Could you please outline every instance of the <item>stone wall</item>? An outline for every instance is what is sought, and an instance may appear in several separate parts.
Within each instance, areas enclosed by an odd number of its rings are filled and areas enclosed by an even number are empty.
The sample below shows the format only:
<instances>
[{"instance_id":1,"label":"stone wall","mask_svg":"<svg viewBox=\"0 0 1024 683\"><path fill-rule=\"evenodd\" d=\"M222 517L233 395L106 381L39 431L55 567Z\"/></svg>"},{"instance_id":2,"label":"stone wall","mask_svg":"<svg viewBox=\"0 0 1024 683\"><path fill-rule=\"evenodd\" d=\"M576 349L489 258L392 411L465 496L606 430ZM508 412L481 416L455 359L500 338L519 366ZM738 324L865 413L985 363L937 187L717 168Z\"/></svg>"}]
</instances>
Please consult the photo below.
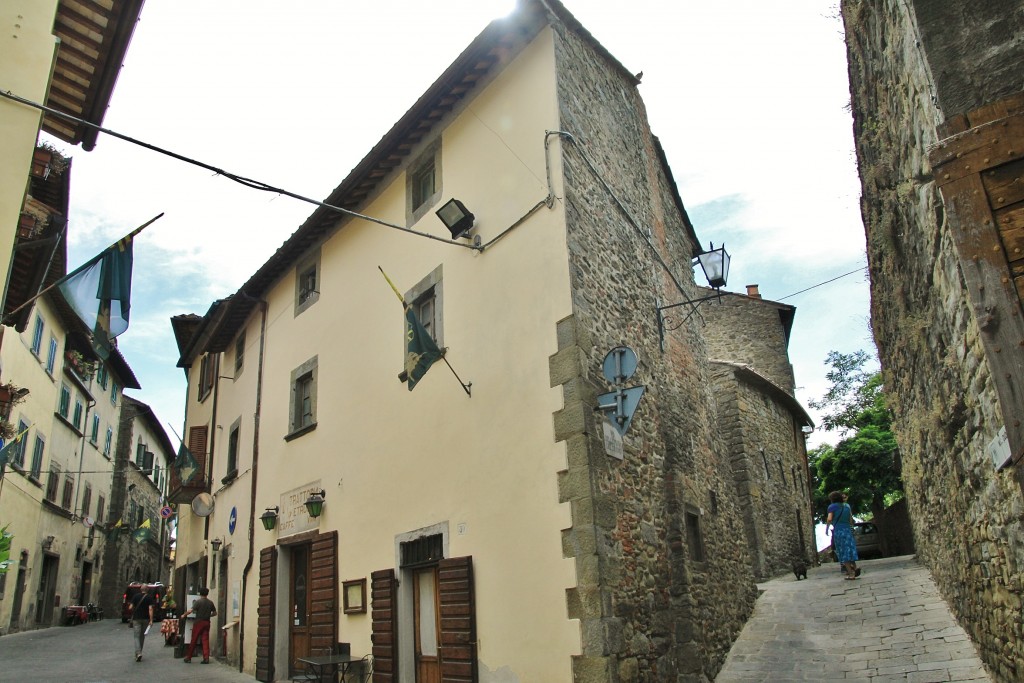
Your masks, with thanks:
<instances>
[{"instance_id":1,"label":"stone wall","mask_svg":"<svg viewBox=\"0 0 1024 683\"><path fill-rule=\"evenodd\" d=\"M565 552L576 560L577 587L569 591L569 616L581 621L583 653L573 661L574 680L583 683L712 681L753 607L756 595L728 461L716 428L716 407L708 388L709 365L700 327L691 322L673 333L664 352L660 351L654 302L681 296L653 254L656 248L686 288L693 288L689 230L632 78L564 25L555 23L561 127L574 137L561 142L574 316L559 323L559 352L551 360L552 385L563 386L564 408L555 415L556 438L567 443L568 469L560 476L560 496L571 503L573 526L562 533ZM601 362L609 350L624 343L639 356L639 369L628 383L647 387L624 443L624 459L606 456L595 395L610 390L601 375Z\"/></svg>"},{"instance_id":2,"label":"stone wall","mask_svg":"<svg viewBox=\"0 0 1024 683\"><path fill-rule=\"evenodd\" d=\"M718 360L725 360L750 366L769 379L778 387L793 396L795 390L794 372L788 356L789 330L795 311L793 306L764 300L756 292L756 284L749 286L752 296L724 292L720 302L716 301L701 305L699 312L706 323L702 331L707 341L711 357ZM701 289L702 296L711 295L712 289Z\"/></svg>"},{"instance_id":3,"label":"stone wall","mask_svg":"<svg viewBox=\"0 0 1024 683\"><path fill-rule=\"evenodd\" d=\"M936 125L964 109L999 97L1006 83L993 86L992 64L1013 63L1016 90L1020 90L1021 3L1008 3L908 2L901 0L843 0L842 11L846 27L855 134L863 195L862 204L872 285L872 322L901 451L908 506L918 553L997 680L1018 681L1024 677L1024 633L1022 629L1021 590L1024 579L1024 500L1010 470L996 471L985 450L1003 423L989 368L959 268L957 251L946 224L944 206L932 180L927 151L937 142ZM951 41L946 33L956 26L957 37Z\"/></svg>"}]
</instances>

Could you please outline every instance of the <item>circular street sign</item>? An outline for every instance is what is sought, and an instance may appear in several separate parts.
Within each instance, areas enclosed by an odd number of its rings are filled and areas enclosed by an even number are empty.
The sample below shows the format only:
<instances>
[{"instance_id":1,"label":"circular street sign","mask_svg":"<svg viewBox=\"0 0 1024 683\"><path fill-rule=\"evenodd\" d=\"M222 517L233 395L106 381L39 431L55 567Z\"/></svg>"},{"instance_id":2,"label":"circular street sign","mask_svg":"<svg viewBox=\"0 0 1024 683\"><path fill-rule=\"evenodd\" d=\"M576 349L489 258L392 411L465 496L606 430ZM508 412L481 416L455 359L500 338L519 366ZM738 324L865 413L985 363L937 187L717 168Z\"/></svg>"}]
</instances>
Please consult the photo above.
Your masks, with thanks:
<instances>
[{"instance_id":1,"label":"circular street sign","mask_svg":"<svg viewBox=\"0 0 1024 683\"><path fill-rule=\"evenodd\" d=\"M95 521L92 517L88 516L83 516L82 521L83 525L87 528L94 527Z\"/></svg>"},{"instance_id":2,"label":"circular street sign","mask_svg":"<svg viewBox=\"0 0 1024 683\"><path fill-rule=\"evenodd\" d=\"M638 363L637 357L635 353L631 348L624 346L620 346L612 349L605 357L602 368L604 377L611 383L618 383L630 378L636 371Z\"/></svg>"},{"instance_id":3,"label":"circular street sign","mask_svg":"<svg viewBox=\"0 0 1024 683\"><path fill-rule=\"evenodd\" d=\"M160 511L160 516L164 519L170 518L173 514L173 510L168 506L163 506Z\"/></svg>"}]
</instances>

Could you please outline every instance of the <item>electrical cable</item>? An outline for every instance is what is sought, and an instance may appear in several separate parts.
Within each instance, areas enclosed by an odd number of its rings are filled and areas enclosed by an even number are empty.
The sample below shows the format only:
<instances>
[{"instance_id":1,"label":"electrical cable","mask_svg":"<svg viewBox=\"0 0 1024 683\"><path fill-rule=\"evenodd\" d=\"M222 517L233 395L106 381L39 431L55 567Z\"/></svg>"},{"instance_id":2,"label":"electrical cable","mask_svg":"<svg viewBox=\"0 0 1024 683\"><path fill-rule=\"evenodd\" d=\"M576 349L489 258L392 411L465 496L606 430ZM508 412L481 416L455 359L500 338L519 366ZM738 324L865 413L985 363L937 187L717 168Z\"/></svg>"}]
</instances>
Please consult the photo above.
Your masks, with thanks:
<instances>
[{"instance_id":1,"label":"electrical cable","mask_svg":"<svg viewBox=\"0 0 1024 683\"><path fill-rule=\"evenodd\" d=\"M803 293L850 275L856 273L866 270L869 267L867 265L837 276L825 281L816 284L775 300L780 301Z\"/></svg>"},{"instance_id":2,"label":"electrical cable","mask_svg":"<svg viewBox=\"0 0 1024 683\"><path fill-rule=\"evenodd\" d=\"M310 198L260 181L235 174L214 166L94 124L74 116L20 97L9 91L0 91L0 96L42 111L92 128L111 136L212 172L247 187L257 190L286 196L351 217L361 219L393 229L459 247L478 250L477 246L453 241L425 233Z\"/></svg>"}]
</instances>

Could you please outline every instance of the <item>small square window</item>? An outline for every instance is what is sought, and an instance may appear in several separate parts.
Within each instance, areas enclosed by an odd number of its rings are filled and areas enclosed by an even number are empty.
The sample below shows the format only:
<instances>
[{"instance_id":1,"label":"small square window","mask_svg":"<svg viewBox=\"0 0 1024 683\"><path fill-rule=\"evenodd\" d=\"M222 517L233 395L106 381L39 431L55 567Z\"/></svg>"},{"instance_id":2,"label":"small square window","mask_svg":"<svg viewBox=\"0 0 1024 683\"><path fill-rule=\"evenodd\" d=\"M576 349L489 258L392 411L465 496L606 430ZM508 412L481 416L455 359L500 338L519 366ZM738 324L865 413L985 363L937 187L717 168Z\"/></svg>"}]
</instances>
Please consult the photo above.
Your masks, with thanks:
<instances>
[{"instance_id":1,"label":"small square window","mask_svg":"<svg viewBox=\"0 0 1024 683\"><path fill-rule=\"evenodd\" d=\"M427 147L408 167L406 173L406 194L407 224L411 226L426 214L440 199L442 192L442 178L441 147L439 139Z\"/></svg>"},{"instance_id":2,"label":"small square window","mask_svg":"<svg viewBox=\"0 0 1024 683\"><path fill-rule=\"evenodd\" d=\"M314 357L291 372L291 395L289 421L289 437L299 436L316 427L318 357Z\"/></svg>"},{"instance_id":3,"label":"small square window","mask_svg":"<svg viewBox=\"0 0 1024 683\"><path fill-rule=\"evenodd\" d=\"M235 374L237 378L243 368L246 339L245 333L243 331L236 340L235 345Z\"/></svg>"},{"instance_id":4,"label":"small square window","mask_svg":"<svg viewBox=\"0 0 1024 683\"><path fill-rule=\"evenodd\" d=\"M685 529L688 549L691 559L696 562L704 562L704 552L700 522L700 516L696 509L688 507L684 515L685 521Z\"/></svg>"},{"instance_id":5,"label":"small square window","mask_svg":"<svg viewBox=\"0 0 1024 683\"><path fill-rule=\"evenodd\" d=\"M301 260L295 270L295 315L299 315L319 300L322 283L322 275L319 248Z\"/></svg>"}]
</instances>

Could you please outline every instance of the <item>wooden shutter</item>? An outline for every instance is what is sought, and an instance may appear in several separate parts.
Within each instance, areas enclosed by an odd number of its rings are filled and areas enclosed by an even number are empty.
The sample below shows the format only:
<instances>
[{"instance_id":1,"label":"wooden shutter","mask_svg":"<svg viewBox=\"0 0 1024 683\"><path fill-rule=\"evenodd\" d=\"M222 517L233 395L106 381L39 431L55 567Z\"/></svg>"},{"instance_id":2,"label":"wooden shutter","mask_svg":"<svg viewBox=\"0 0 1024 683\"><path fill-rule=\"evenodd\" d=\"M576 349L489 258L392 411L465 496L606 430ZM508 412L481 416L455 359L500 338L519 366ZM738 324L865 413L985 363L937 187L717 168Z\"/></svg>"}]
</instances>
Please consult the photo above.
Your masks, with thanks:
<instances>
[{"instance_id":1,"label":"wooden shutter","mask_svg":"<svg viewBox=\"0 0 1024 683\"><path fill-rule=\"evenodd\" d=\"M373 674L373 683L394 683L398 680L397 623L396 595L397 583L394 569L386 569L371 573L372 654L374 659Z\"/></svg>"},{"instance_id":2,"label":"wooden shutter","mask_svg":"<svg viewBox=\"0 0 1024 683\"><path fill-rule=\"evenodd\" d=\"M276 546L270 546L261 550L259 569L259 590L257 614L257 626L255 678L260 681L271 681L275 679L273 662L274 640L273 634L274 614L274 607L276 603L276 580L277 552Z\"/></svg>"},{"instance_id":3,"label":"wooden shutter","mask_svg":"<svg viewBox=\"0 0 1024 683\"><path fill-rule=\"evenodd\" d=\"M310 646L313 652L333 649L338 641L337 630L338 581L337 576L337 531L319 534L311 543L311 577Z\"/></svg>"},{"instance_id":4,"label":"wooden shutter","mask_svg":"<svg viewBox=\"0 0 1024 683\"><path fill-rule=\"evenodd\" d=\"M441 660L441 679L443 683L474 683L478 682L476 647L475 602L472 569L472 557L443 559L439 564L440 634L439 652Z\"/></svg>"}]
</instances>

